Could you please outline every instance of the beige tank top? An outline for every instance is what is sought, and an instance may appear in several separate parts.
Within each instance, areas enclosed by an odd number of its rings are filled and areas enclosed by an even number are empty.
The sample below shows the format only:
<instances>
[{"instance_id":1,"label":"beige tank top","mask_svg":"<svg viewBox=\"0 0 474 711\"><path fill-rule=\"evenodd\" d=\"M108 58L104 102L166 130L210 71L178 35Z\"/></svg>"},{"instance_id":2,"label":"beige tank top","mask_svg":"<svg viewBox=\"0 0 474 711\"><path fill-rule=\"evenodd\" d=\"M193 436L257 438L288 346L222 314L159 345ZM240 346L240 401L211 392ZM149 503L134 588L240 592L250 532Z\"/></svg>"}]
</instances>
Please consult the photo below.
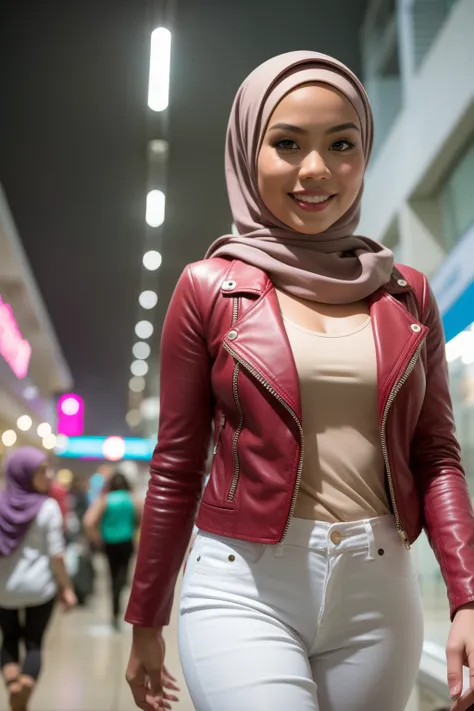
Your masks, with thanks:
<instances>
[{"instance_id":1,"label":"beige tank top","mask_svg":"<svg viewBox=\"0 0 474 711\"><path fill-rule=\"evenodd\" d=\"M305 450L304 454L302 478L296 505L295 517L331 522L351 521L388 514L390 510L385 485L385 468L378 425L377 386L377 372L375 347L370 320L353 332L336 336L311 332L284 319L300 382Z\"/></svg>"}]
</instances>

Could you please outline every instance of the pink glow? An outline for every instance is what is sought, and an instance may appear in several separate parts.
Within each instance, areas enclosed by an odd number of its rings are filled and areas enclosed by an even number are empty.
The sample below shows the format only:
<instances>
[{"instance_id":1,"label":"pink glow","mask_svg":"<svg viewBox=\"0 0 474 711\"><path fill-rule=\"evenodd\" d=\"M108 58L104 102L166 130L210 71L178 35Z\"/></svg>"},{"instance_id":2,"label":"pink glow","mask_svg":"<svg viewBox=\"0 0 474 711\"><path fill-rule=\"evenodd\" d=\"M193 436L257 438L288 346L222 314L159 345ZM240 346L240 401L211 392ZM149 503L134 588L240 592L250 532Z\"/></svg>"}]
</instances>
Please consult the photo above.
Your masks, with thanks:
<instances>
[{"instance_id":1,"label":"pink glow","mask_svg":"<svg viewBox=\"0 0 474 711\"><path fill-rule=\"evenodd\" d=\"M82 398L76 394L66 393L59 399L57 407L57 418L58 416L57 430L58 434L64 435L68 437L74 437L83 435L84 425L84 404Z\"/></svg>"},{"instance_id":2,"label":"pink glow","mask_svg":"<svg viewBox=\"0 0 474 711\"><path fill-rule=\"evenodd\" d=\"M8 304L4 303L0 295L0 353L11 368L14 373L20 380L27 376L31 355L31 347L28 341L23 338L11 308Z\"/></svg>"}]
</instances>

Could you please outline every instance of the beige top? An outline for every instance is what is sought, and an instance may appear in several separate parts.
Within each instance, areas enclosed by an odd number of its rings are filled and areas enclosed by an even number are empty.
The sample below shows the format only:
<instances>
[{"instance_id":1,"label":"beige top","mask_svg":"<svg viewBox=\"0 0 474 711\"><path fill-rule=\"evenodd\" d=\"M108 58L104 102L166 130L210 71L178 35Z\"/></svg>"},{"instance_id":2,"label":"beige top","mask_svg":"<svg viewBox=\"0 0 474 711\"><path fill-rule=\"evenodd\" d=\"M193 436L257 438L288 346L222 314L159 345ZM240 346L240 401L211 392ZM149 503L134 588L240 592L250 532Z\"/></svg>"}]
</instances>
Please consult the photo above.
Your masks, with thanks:
<instances>
[{"instance_id":1,"label":"beige top","mask_svg":"<svg viewBox=\"0 0 474 711\"><path fill-rule=\"evenodd\" d=\"M369 318L361 327L351 333L335 336L311 332L284 319L300 382L305 446L302 477L295 512L296 517L330 522L349 521L388 514L390 510L385 485L385 469L378 425L377 386L377 371L374 339Z\"/></svg>"}]
</instances>

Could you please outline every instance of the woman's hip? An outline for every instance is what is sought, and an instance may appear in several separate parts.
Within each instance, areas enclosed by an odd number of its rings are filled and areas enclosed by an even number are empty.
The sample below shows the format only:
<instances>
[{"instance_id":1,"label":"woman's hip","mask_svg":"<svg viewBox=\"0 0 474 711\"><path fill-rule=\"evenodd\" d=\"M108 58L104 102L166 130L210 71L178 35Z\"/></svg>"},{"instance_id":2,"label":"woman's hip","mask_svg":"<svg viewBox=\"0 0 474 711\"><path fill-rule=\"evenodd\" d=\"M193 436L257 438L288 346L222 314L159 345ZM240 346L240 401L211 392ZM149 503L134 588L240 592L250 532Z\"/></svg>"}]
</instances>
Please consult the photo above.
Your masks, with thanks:
<instances>
[{"instance_id":1,"label":"woman's hip","mask_svg":"<svg viewBox=\"0 0 474 711\"><path fill-rule=\"evenodd\" d=\"M397 532L393 517L387 516L350 523L331 524L294 519L284 542L275 546L226 538L200 531L189 557L183 583L180 608L182 615L204 610L218 610L225 615L225 610L250 609L259 614L271 615L298 632L311 652L335 641L335 637L361 634L360 619L365 620L367 628L399 624L398 617L412 620L421 615L421 605L415 568L410 551L406 549Z\"/></svg>"}]
</instances>

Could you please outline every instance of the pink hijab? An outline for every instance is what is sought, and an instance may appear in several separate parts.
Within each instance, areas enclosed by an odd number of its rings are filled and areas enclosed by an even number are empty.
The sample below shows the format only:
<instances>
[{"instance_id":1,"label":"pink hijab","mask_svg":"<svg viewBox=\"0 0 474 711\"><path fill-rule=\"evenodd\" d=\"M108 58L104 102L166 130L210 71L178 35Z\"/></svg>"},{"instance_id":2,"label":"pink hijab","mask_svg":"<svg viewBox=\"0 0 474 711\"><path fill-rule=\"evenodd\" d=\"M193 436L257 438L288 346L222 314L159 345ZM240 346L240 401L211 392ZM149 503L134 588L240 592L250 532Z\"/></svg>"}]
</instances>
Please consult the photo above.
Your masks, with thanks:
<instances>
[{"instance_id":1,"label":"pink hijab","mask_svg":"<svg viewBox=\"0 0 474 711\"><path fill-rule=\"evenodd\" d=\"M281 222L266 208L259 195L256 166L258 153L267 122L277 105L287 93L299 85L311 82L324 82L342 92L354 106L360 120L364 153L367 165L371 151L373 139L373 119L368 97L360 81L346 66L331 57L313 52L295 51L272 58L253 71L242 84L235 98L228 125L225 162L227 186L233 218L240 235L223 235L210 246L205 258L224 257L241 260L264 270L276 286L296 296L323 303L337 304L350 303L366 298L390 280L393 264L393 252L369 238L352 234L359 223L362 189L350 209L326 231L311 236L296 232Z\"/></svg>"}]
</instances>

